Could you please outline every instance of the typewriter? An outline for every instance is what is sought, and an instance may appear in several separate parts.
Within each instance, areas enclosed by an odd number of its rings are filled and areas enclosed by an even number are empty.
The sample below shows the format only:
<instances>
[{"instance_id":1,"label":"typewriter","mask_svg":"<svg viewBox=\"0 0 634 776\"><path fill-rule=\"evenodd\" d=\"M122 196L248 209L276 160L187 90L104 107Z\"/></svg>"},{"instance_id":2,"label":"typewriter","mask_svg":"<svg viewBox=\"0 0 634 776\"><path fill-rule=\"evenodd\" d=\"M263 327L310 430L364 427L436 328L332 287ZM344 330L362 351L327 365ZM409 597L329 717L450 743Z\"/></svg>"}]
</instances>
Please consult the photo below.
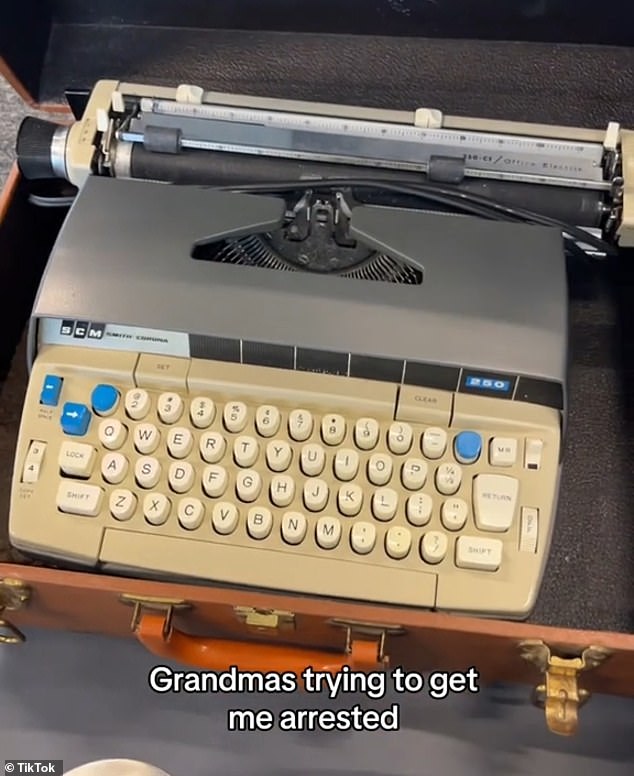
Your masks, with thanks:
<instances>
[{"instance_id":1,"label":"typewriter","mask_svg":"<svg viewBox=\"0 0 634 776\"><path fill-rule=\"evenodd\" d=\"M81 118L68 127L28 118L21 128L17 155L23 176L72 183L72 203L42 280L29 327L30 372L12 482L9 537L16 548L48 563L151 578L231 585L522 620L536 603L555 525L566 416L567 316L567 255L604 255L634 242L634 210L631 203L632 135L615 124L602 131L462 119L426 109L407 113L216 94L187 85L172 89L102 81L94 87Z\"/></svg>"}]
</instances>

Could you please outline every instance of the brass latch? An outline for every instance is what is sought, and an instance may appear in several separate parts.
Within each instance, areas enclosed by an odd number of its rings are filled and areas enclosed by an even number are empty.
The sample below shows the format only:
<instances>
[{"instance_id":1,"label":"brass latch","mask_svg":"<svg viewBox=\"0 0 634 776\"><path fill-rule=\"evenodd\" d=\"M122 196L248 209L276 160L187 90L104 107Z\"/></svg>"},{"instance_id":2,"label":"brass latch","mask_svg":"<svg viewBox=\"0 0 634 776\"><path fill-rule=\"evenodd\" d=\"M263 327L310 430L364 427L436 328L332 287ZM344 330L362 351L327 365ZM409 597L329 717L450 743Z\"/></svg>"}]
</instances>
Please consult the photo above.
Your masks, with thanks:
<instances>
[{"instance_id":1,"label":"brass latch","mask_svg":"<svg viewBox=\"0 0 634 776\"><path fill-rule=\"evenodd\" d=\"M189 603L181 599L175 599L159 597L145 596L139 596L132 594L121 594L119 600L123 603L134 607L130 627L132 632L136 631L143 611L149 611L162 613L166 613L165 624L165 630L169 632L172 622L173 614L177 611L185 610L192 607Z\"/></svg>"},{"instance_id":2,"label":"brass latch","mask_svg":"<svg viewBox=\"0 0 634 776\"><path fill-rule=\"evenodd\" d=\"M233 609L235 616L248 627L260 631L280 630L287 631L294 630L295 624L295 615L291 612L273 609L265 609L246 606L235 606Z\"/></svg>"},{"instance_id":3,"label":"brass latch","mask_svg":"<svg viewBox=\"0 0 634 776\"><path fill-rule=\"evenodd\" d=\"M345 629L346 635L346 645L345 649L348 654L351 650L352 642L356 637L365 638L371 637L377 639L377 662L387 665L389 661L386 651L387 646L386 642L388 637L404 635L406 631L403 626L362 621L334 618L329 620L329 624L335 627Z\"/></svg>"},{"instance_id":4,"label":"brass latch","mask_svg":"<svg viewBox=\"0 0 634 776\"><path fill-rule=\"evenodd\" d=\"M10 611L17 611L23 607L28 601L30 596L30 589L20 580L9 578L4 578L0 580L0 644L19 644L26 641L26 636L12 623L4 617L5 612Z\"/></svg>"},{"instance_id":5,"label":"brass latch","mask_svg":"<svg viewBox=\"0 0 634 776\"><path fill-rule=\"evenodd\" d=\"M541 641L525 641L520 643L521 657L534 664L545 676L545 682L536 687L533 694L533 703L545 711L547 725L551 732L565 736L575 735L578 727L578 711L590 698L590 692L578 686L578 678L581 673L599 667L611 653L602 647L591 646L583 650L579 657L563 657L554 655L549 647Z\"/></svg>"}]
</instances>

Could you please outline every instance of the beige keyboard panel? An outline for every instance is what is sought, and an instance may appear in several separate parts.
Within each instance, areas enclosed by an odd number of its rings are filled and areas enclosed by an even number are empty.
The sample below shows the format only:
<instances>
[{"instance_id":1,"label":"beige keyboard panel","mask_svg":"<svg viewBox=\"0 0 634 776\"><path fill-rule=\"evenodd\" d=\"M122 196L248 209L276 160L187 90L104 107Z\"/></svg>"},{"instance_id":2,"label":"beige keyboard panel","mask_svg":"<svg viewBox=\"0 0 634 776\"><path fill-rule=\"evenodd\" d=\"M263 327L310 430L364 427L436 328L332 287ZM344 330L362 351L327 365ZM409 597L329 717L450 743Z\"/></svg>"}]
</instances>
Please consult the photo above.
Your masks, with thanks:
<instances>
[{"instance_id":1,"label":"beige keyboard panel","mask_svg":"<svg viewBox=\"0 0 634 776\"><path fill-rule=\"evenodd\" d=\"M50 558L136 574L201 580L382 603L517 618L527 617L535 602L548 554L556 505L559 474L560 418L555 410L528 404L355 379L198 360L49 346L39 353L30 380L18 445L11 497L10 536L16 548ZM54 388L51 375L61 389L55 405L41 404L43 387ZM91 396L100 387L98 412L93 410Z\"/></svg>"}]
</instances>

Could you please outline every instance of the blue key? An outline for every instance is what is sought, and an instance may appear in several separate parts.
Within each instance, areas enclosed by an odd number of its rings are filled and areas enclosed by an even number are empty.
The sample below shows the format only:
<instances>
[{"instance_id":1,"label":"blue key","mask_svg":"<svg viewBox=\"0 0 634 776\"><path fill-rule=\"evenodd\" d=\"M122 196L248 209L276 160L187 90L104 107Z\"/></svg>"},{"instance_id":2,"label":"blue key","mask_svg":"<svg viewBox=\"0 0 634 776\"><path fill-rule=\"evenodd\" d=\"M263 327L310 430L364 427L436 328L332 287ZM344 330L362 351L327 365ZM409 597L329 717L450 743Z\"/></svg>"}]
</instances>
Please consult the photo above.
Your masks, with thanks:
<instances>
[{"instance_id":1,"label":"blue key","mask_svg":"<svg viewBox=\"0 0 634 776\"><path fill-rule=\"evenodd\" d=\"M91 417L90 409L85 405L76 403L65 403L62 410L61 421L62 430L66 434L74 436L83 436L87 433Z\"/></svg>"},{"instance_id":2,"label":"blue key","mask_svg":"<svg viewBox=\"0 0 634 776\"><path fill-rule=\"evenodd\" d=\"M116 407L120 395L118 390L114 387L108 384L99 384L94 389L91 396L91 400L93 411L100 415L104 415L110 412Z\"/></svg>"},{"instance_id":3,"label":"blue key","mask_svg":"<svg viewBox=\"0 0 634 776\"><path fill-rule=\"evenodd\" d=\"M478 433L471 431L463 431L458 434L455 440L454 446L455 456L459 463L464 464L471 464L479 459L482 449L482 440Z\"/></svg>"},{"instance_id":4,"label":"blue key","mask_svg":"<svg viewBox=\"0 0 634 776\"><path fill-rule=\"evenodd\" d=\"M46 375L40 395L40 404L54 407L58 405L62 387L63 380L61 377L53 375Z\"/></svg>"}]
</instances>

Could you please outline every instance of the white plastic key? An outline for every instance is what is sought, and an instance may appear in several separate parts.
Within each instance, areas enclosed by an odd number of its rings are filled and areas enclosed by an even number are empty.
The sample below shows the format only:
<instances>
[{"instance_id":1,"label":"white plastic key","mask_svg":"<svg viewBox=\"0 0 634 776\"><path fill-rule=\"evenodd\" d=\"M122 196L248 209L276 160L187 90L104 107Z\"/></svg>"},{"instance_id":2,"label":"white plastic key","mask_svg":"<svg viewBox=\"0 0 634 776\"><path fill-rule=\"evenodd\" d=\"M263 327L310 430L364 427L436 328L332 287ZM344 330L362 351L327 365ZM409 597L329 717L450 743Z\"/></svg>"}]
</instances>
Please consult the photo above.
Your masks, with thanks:
<instances>
[{"instance_id":1,"label":"white plastic key","mask_svg":"<svg viewBox=\"0 0 634 776\"><path fill-rule=\"evenodd\" d=\"M413 435L412 427L405 423L395 422L390 425L387 439L388 449L394 454L400 455L408 453L412 445Z\"/></svg>"},{"instance_id":2,"label":"white plastic key","mask_svg":"<svg viewBox=\"0 0 634 776\"><path fill-rule=\"evenodd\" d=\"M187 493L193 486L195 479L195 474L193 466L186 460L181 462L175 462L170 465L168 472L168 480L170 488L175 492L181 494Z\"/></svg>"},{"instance_id":3,"label":"white plastic key","mask_svg":"<svg viewBox=\"0 0 634 776\"><path fill-rule=\"evenodd\" d=\"M397 492L389 488L382 488L374 492L372 500L372 513L377 520L386 521L392 520L396 513L398 505L398 496Z\"/></svg>"},{"instance_id":4,"label":"white plastic key","mask_svg":"<svg viewBox=\"0 0 634 776\"><path fill-rule=\"evenodd\" d=\"M97 486L74 482L63 482L59 484L56 499L57 508L62 512L80 516L96 516L100 513L103 494L102 489Z\"/></svg>"},{"instance_id":5,"label":"white plastic key","mask_svg":"<svg viewBox=\"0 0 634 776\"><path fill-rule=\"evenodd\" d=\"M180 501L177 508L177 516L179 524L185 529L192 531L200 527L204 518L204 506L200 500L195 498L185 498Z\"/></svg>"},{"instance_id":6,"label":"white plastic key","mask_svg":"<svg viewBox=\"0 0 634 776\"><path fill-rule=\"evenodd\" d=\"M426 429L422 437L421 446L422 451L425 457L434 460L441 458L444 454L447 446L447 433L443 428L431 427Z\"/></svg>"},{"instance_id":7,"label":"white plastic key","mask_svg":"<svg viewBox=\"0 0 634 776\"><path fill-rule=\"evenodd\" d=\"M190 404L190 418L193 425L199 429L206 429L212 424L215 418L216 410L214 402L210 398L204 397L195 397Z\"/></svg>"},{"instance_id":8,"label":"white plastic key","mask_svg":"<svg viewBox=\"0 0 634 776\"><path fill-rule=\"evenodd\" d=\"M217 465L207 465L203 471L202 476L202 486L205 494L211 498L218 498L223 496L227 488L229 479L227 471L224 467Z\"/></svg>"},{"instance_id":9,"label":"white plastic key","mask_svg":"<svg viewBox=\"0 0 634 776\"><path fill-rule=\"evenodd\" d=\"M163 525L167 521L171 508L171 503L167 497L161 493L149 493L145 495L143 502L143 514L146 521L152 525L157 526Z\"/></svg>"},{"instance_id":10,"label":"white plastic key","mask_svg":"<svg viewBox=\"0 0 634 776\"><path fill-rule=\"evenodd\" d=\"M135 448L138 452L144 455L150 455L155 452L158 447L160 440L160 433L158 429L154 424L148 423L142 423L134 427L133 434L133 440Z\"/></svg>"},{"instance_id":11,"label":"white plastic key","mask_svg":"<svg viewBox=\"0 0 634 776\"><path fill-rule=\"evenodd\" d=\"M392 475L393 465L391 457L384 454L375 454L370 457L367 467L367 472L368 480L373 484L377 486L382 486L387 484L390 480Z\"/></svg>"},{"instance_id":12,"label":"white plastic key","mask_svg":"<svg viewBox=\"0 0 634 776\"><path fill-rule=\"evenodd\" d=\"M224 456L226 449L226 442L223 436L217 432L206 432L200 436L199 444L199 448L202 459L207 463L212 464L218 463Z\"/></svg>"},{"instance_id":13,"label":"white plastic key","mask_svg":"<svg viewBox=\"0 0 634 776\"><path fill-rule=\"evenodd\" d=\"M116 489L111 492L109 499L109 506L111 515L118 521L125 521L130 519L133 515L136 509L137 501L136 497L130 490L124 489Z\"/></svg>"},{"instance_id":14,"label":"white plastic key","mask_svg":"<svg viewBox=\"0 0 634 776\"><path fill-rule=\"evenodd\" d=\"M394 559L399 560L405 558L410 552L412 541L412 536L410 530L405 527L399 526L393 526L387 532L385 540L385 549L388 556Z\"/></svg>"},{"instance_id":15,"label":"white plastic key","mask_svg":"<svg viewBox=\"0 0 634 776\"><path fill-rule=\"evenodd\" d=\"M463 529L466 523L468 515L468 504L463 500L454 498L444 502L441 508L441 520L443 527L450 531L458 531Z\"/></svg>"},{"instance_id":16,"label":"white plastic key","mask_svg":"<svg viewBox=\"0 0 634 776\"><path fill-rule=\"evenodd\" d=\"M239 520L239 514L235 505L230 502L219 502L214 505L212 513L212 525L215 531L221 535L228 535L232 533L236 530Z\"/></svg>"},{"instance_id":17,"label":"white plastic key","mask_svg":"<svg viewBox=\"0 0 634 776\"><path fill-rule=\"evenodd\" d=\"M426 525L431 519L433 507L433 502L431 498L428 494L422 493L410 496L407 501L406 510L406 515L408 522L412 525L417 527Z\"/></svg>"},{"instance_id":18,"label":"white plastic key","mask_svg":"<svg viewBox=\"0 0 634 776\"><path fill-rule=\"evenodd\" d=\"M242 402L229 402L224 408L223 415L223 420L225 428L230 432L235 433L239 433L243 431L247 424L248 410L246 405Z\"/></svg>"},{"instance_id":19,"label":"white plastic key","mask_svg":"<svg viewBox=\"0 0 634 776\"><path fill-rule=\"evenodd\" d=\"M167 438L167 448L171 457L178 459L184 459L189 455L192 449L194 440L192 432L187 427L174 427L170 429Z\"/></svg>"},{"instance_id":20,"label":"white plastic key","mask_svg":"<svg viewBox=\"0 0 634 776\"><path fill-rule=\"evenodd\" d=\"M315 531L315 536L317 544L323 549L334 549L340 543L342 530L340 520L333 517L322 517L318 519Z\"/></svg>"},{"instance_id":21,"label":"white plastic key","mask_svg":"<svg viewBox=\"0 0 634 776\"><path fill-rule=\"evenodd\" d=\"M161 472L161 466L158 460L153 457L142 457L137 460L135 466L135 478L140 487L146 489L150 489L156 486L160 478Z\"/></svg>"},{"instance_id":22,"label":"white plastic key","mask_svg":"<svg viewBox=\"0 0 634 776\"><path fill-rule=\"evenodd\" d=\"M248 468L254 465L258 458L259 454L259 443L254 437L248 436L240 436L235 439L233 447L233 455L235 463L242 468Z\"/></svg>"},{"instance_id":23,"label":"white plastic key","mask_svg":"<svg viewBox=\"0 0 634 776\"><path fill-rule=\"evenodd\" d=\"M139 388L127 391L124 402L125 410L128 416L135 420L142 420L148 413L151 406L151 401L148 392Z\"/></svg>"},{"instance_id":24,"label":"white plastic key","mask_svg":"<svg viewBox=\"0 0 634 776\"><path fill-rule=\"evenodd\" d=\"M184 402L180 395L174 392L167 392L160 395L157 404L157 412L158 416L163 423L169 425L176 423L181 418L184 408Z\"/></svg>"},{"instance_id":25,"label":"white plastic key","mask_svg":"<svg viewBox=\"0 0 634 776\"><path fill-rule=\"evenodd\" d=\"M366 451L373 449L377 444L379 439L380 427L378 422L372 418L361 418L356 422L354 432L354 442L359 449Z\"/></svg>"},{"instance_id":26,"label":"white plastic key","mask_svg":"<svg viewBox=\"0 0 634 776\"><path fill-rule=\"evenodd\" d=\"M304 446L301 452L300 463L302 472L307 476L312 477L320 475L324 471L326 457L324 449L318 444L313 443Z\"/></svg>"},{"instance_id":27,"label":"white plastic key","mask_svg":"<svg viewBox=\"0 0 634 776\"><path fill-rule=\"evenodd\" d=\"M278 507L286 507L293 501L295 494L295 482L293 478L287 475L276 475L272 477L270 487L270 499L273 504Z\"/></svg>"},{"instance_id":28,"label":"white plastic key","mask_svg":"<svg viewBox=\"0 0 634 776\"><path fill-rule=\"evenodd\" d=\"M270 535L273 525L273 518L269 509L261 507L253 507L248 511L247 518L247 531L252 538L258 540L262 540L266 538Z\"/></svg>"},{"instance_id":29,"label":"white plastic key","mask_svg":"<svg viewBox=\"0 0 634 776\"><path fill-rule=\"evenodd\" d=\"M376 528L372 523L364 521L356 521L353 525L350 536L350 542L352 549L355 553L363 555L367 554L373 550L376 544Z\"/></svg>"},{"instance_id":30,"label":"white plastic key","mask_svg":"<svg viewBox=\"0 0 634 776\"><path fill-rule=\"evenodd\" d=\"M103 496L103 491L96 485L87 485L81 482L60 482L57 492L57 507L60 512L65 512L71 515L80 515L83 517L96 517L101 510L101 503Z\"/></svg>"},{"instance_id":31,"label":"white plastic key","mask_svg":"<svg viewBox=\"0 0 634 776\"><path fill-rule=\"evenodd\" d=\"M436 472L435 483L437 490L444 495L453 495L459 490L462 479L462 470L457 464L445 463L439 466Z\"/></svg>"},{"instance_id":32,"label":"white plastic key","mask_svg":"<svg viewBox=\"0 0 634 776\"><path fill-rule=\"evenodd\" d=\"M90 445L71 442L64 442L61 446L58 460L58 464L62 472L67 475L73 477L86 477L90 476L96 456L96 450Z\"/></svg>"},{"instance_id":33,"label":"white plastic key","mask_svg":"<svg viewBox=\"0 0 634 776\"><path fill-rule=\"evenodd\" d=\"M70 442L64 442L61 446L59 456L59 466L62 472L68 476L73 477L89 477L93 469L96 457L96 451L92 445Z\"/></svg>"},{"instance_id":34,"label":"white plastic key","mask_svg":"<svg viewBox=\"0 0 634 776\"><path fill-rule=\"evenodd\" d=\"M403 486L407 489L412 491L419 490L425 485L428 473L428 466L427 462L419 458L410 458L405 461L401 470L401 479Z\"/></svg>"},{"instance_id":35,"label":"white plastic key","mask_svg":"<svg viewBox=\"0 0 634 776\"><path fill-rule=\"evenodd\" d=\"M323 417L321 425L321 433L322 439L326 445L333 446L340 445L346 435L346 422L343 416L335 414L331 414Z\"/></svg>"},{"instance_id":36,"label":"white plastic key","mask_svg":"<svg viewBox=\"0 0 634 776\"><path fill-rule=\"evenodd\" d=\"M277 407L270 405L259 406L256 412L255 423L258 434L263 437L268 438L275 436L280 428L281 420L281 414Z\"/></svg>"},{"instance_id":37,"label":"white plastic key","mask_svg":"<svg viewBox=\"0 0 634 776\"><path fill-rule=\"evenodd\" d=\"M281 527L281 532L283 540L287 543L293 545L299 545L304 539L307 532L307 521L304 515L299 512L287 512L282 516Z\"/></svg>"},{"instance_id":38,"label":"white plastic key","mask_svg":"<svg viewBox=\"0 0 634 776\"><path fill-rule=\"evenodd\" d=\"M302 409L294 409L289 416L288 427L289 435L294 441L301 442L306 441L311 435L313 431L314 423L312 415L309 411Z\"/></svg>"},{"instance_id":39,"label":"white plastic key","mask_svg":"<svg viewBox=\"0 0 634 776\"><path fill-rule=\"evenodd\" d=\"M448 549L448 540L446 535L438 531L430 531L423 536L420 549L423 560L430 564L435 564L439 563L446 557Z\"/></svg>"},{"instance_id":40,"label":"white plastic key","mask_svg":"<svg viewBox=\"0 0 634 776\"><path fill-rule=\"evenodd\" d=\"M481 474L474 478L473 487L474 515L476 527L480 530L486 531L503 532L507 531L511 528L515 516L519 493L519 482L516 478L504 475Z\"/></svg>"},{"instance_id":41,"label":"white plastic key","mask_svg":"<svg viewBox=\"0 0 634 776\"><path fill-rule=\"evenodd\" d=\"M334 474L337 479L345 482L353 480L357 475L359 468L359 456L356 450L344 448L337 451L334 462Z\"/></svg>"},{"instance_id":42,"label":"white plastic key","mask_svg":"<svg viewBox=\"0 0 634 776\"><path fill-rule=\"evenodd\" d=\"M124 445L127 435L127 429L118 419L106 419L101 421L98 428L98 436L101 445L109 450L117 450Z\"/></svg>"},{"instance_id":43,"label":"white plastic key","mask_svg":"<svg viewBox=\"0 0 634 776\"><path fill-rule=\"evenodd\" d=\"M456 544L456 565L461 568L494 572L500 568L502 560L502 550L503 546L500 540L481 537L460 536Z\"/></svg>"},{"instance_id":44,"label":"white plastic key","mask_svg":"<svg viewBox=\"0 0 634 776\"><path fill-rule=\"evenodd\" d=\"M514 465L517 459L518 445L517 440L513 438L508 438L496 437L491 440L489 450L489 459L491 466L500 467L510 467Z\"/></svg>"},{"instance_id":45,"label":"white plastic key","mask_svg":"<svg viewBox=\"0 0 634 776\"><path fill-rule=\"evenodd\" d=\"M119 484L124 480L127 474L129 466L127 458L119 452L110 452L103 457L101 464L101 474L105 481L111 484Z\"/></svg>"},{"instance_id":46,"label":"white plastic key","mask_svg":"<svg viewBox=\"0 0 634 776\"><path fill-rule=\"evenodd\" d=\"M268 468L275 472L282 472L287 470L291 464L292 456L292 451L288 442L284 440L273 440L267 443L265 456Z\"/></svg>"},{"instance_id":47,"label":"white plastic key","mask_svg":"<svg viewBox=\"0 0 634 776\"><path fill-rule=\"evenodd\" d=\"M238 472L236 479L236 493L238 498L245 503L251 503L259 497L262 486L262 481L259 473L254 470L246 469Z\"/></svg>"},{"instance_id":48,"label":"white plastic key","mask_svg":"<svg viewBox=\"0 0 634 776\"><path fill-rule=\"evenodd\" d=\"M312 512L318 512L324 509L328 501L329 495L329 490L328 485L323 479L310 479L305 482L303 492L303 499L306 509Z\"/></svg>"},{"instance_id":49,"label":"white plastic key","mask_svg":"<svg viewBox=\"0 0 634 776\"><path fill-rule=\"evenodd\" d=\"M358 485L354 483L348 485L344 485L339 488L337 500L338 509L343 515L352 517L358 515L362 508L364 496L362 488Z\"/></svg>"}]
</instances>

